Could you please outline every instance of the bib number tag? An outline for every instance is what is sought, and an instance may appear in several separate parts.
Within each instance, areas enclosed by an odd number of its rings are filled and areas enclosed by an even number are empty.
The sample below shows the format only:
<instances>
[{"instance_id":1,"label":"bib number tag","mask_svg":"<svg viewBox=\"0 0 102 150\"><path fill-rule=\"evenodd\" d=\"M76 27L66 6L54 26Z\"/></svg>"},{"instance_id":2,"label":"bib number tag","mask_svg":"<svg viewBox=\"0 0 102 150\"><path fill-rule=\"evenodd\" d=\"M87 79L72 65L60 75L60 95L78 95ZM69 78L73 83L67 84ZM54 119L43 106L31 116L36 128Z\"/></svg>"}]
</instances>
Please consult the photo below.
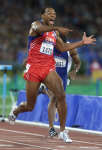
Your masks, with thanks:
<instances>
[{"instance_id":1,"label":"bib number tag","mask_svg":"<svg viewBox=\"0 0 102 150\"><path fill-rule=\"evenodd\" d=\"M58 57L55 57L56 67L62 67L60 68L66 67L66 60L62 58Z\"/></svg>"},{"instance_id":2,"label":"bib number tag","mask_svg":"<svg viewBox=\"0 0 102 150\"><path fill-rule=\"evenodd\" d=\"M54 46L51 44L43 42L40 49L40 52L48 55L52 55L53 54L53 50Z\"/></svg>"}]
</instances>

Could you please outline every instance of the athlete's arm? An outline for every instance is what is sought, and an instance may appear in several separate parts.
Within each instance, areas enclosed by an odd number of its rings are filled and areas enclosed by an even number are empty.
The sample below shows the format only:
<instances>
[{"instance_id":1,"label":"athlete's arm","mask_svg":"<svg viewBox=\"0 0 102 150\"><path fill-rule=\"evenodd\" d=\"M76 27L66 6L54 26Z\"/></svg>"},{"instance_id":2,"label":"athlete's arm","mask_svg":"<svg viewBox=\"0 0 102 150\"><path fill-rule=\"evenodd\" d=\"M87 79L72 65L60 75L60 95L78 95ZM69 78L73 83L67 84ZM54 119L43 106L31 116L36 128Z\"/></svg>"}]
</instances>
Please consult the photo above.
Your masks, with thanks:
<instances>
[{"instance_id":1,"label":"athlete's arm","mask_svg":"<svg viewBox=\"0 0 102 150\"><path fill-rule=\"evenodd\" d=\"M79 56L76 49L72 49L74 50L70 51L70 55L72 58L73 63L74 61L74 69L77 73L79 71L81 63Z\"/></svg>"},{"instance_id":2,"label":"athlete's arm","mask_svg":"<svg viewBox=\"0 0 102 150\"><path fill-rule=\"evenodd\" d=\"M75 81L76 75L76 73L79 71L80 67L81 64L80 59L79 57L76 49L72 49L74 50L70 51L70 56L73 62L74 66L72 70L68 73L68 79L70 75L70 77L73 81L74 79ZM69 57L68 60L69 62Z\"/></svg>"},{"instance_id":3,"label":"athlete's arm","mask_svg":"<svg viewBox=\"0 0 102 150\"><path fill-rule=\"evenodd\" d=\"M56 46L56 48L60 50L62 52L73 50L75 48L76 48L80 47L84 45L93 44L96 40L96 39L92 37L94 36L90 36L88 37L87 38L86 33L84 33L81 41L72 43L64 43L62 39L61 39L59 35L57 35Z\"/></svg>"},{"instance_id":4,"label":"athlete's arm","mask_svg":"<svg viewBox=\"0 0 102 150\"><path fill-rule=\"evenodd\" d=\"M29 30L29 35L33 36L38 35L45 32L56 31L57 31L64 35L68 34L68 32L73 31L67 28L54 26L50 26L44 25L38 21L35 22L34 21L31 25L30 32Z\"/></svg>"},{"instance_id":5,"label":"athlete's arm","mask_svg":"<svg viewBox=\"0 0 102 150\"><path fill-rule=\"evenodd\" d=\"M27 63L27 58L25 58L23 62L23 66L25 67Z\"/></svg>"}]
</instances>

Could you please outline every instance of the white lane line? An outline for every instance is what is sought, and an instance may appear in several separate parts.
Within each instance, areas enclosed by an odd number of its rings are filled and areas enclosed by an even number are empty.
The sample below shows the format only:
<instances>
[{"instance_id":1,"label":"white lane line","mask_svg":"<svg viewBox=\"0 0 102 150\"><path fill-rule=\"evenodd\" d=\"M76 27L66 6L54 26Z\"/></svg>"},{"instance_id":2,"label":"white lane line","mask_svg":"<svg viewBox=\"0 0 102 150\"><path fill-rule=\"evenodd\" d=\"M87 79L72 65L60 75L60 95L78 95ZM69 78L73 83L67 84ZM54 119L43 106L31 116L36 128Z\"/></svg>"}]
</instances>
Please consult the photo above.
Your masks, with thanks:
<instances>
[{"instance_id":1,"label":"white lane line","mask_svg":"<svg viewBox=\"0 0 102 150\"><path fill-rule=\"evenodd\" d=\"M22 147L19 148L15 147L17 148L12 147L14 148L9 148L9 147L5 149L7 150L34 150L34 148L29 147L31 148L27 147L29 148L25 147L20 148ZM41 150L41 148L36 148L36 150Z\"/></svg>"},{"instance_id":2,"label":"white lane line","mask_svg":"<svg viewBox=\"0 0 102 150\"><path fill-rule=\"evenodd\" d=\"M79 148L84 149L90 149L88 148L95 149L99 149L99 147L90 147L84 146Z\"/></svg>"},{"instance_id":3,"label":"white lane line","mask_svg":"<svg viewBox=\"0 0 102 150\"><path fill-rule=\"evenodd\" d=\"M53 150L49 147L45 147L36 145L21 143L23 142L18 142L7 140L8 139L2 140L0 139L1 142L6 142L20 145L24 146L28 146L34 148L43 148L49 150ZM57 149L53 149L54 150L58 150Z\"/></svg>"},{"instance_id":4,"label":"white lane line","mask_svg":"<svg viewBox=\"0 0 102 150\"><path fill-rule=\"evenodd\" d=\"M95 135L99 135L102 136L102 131L86 130L86 129L75 128L69 127L66 126L65 128L71 131L79 132L84 133ZM49 125L45 123L37 122L26 121L20 120L16 120L16 124L17 123L25 125L28 125L33 126L31 125L35 126L34 125L36 126L49 128ZM61 127L59 125L55 125L55 128L59 129ZM9 122L7 117L6 119L5 117L5 121L8 122ZM101 97L102 97L102 96L101 95Z\"/></svg>"},{"instance_id":5,"label":"white lane line","mask_svg":"<svg viewBox=\"0 0 102 150\"><path fill-rule=\"evenodd\" d=\"M90 147L81 147L79 148L87 149Z\"/></svg>"},{"instance_id":6,"label":"white lane line","mask_svg":"<svg viewBox=\"0 0 102 150\"><path fill-rule=\"evenodd\" d=\"M91 145L102 146L102 144L97 143L93 143L85 141L84 141L72 140L78 143L90 144Z\"/></svg>"},{"instance_id":7,"label":"white lane line","mask_svg":"<svg viewBox=\"0 0 102 150\"><path fill-rule=\"evenodd\" d=\"M10 145L6 144L0 144L0 147L13 147L13 145L12 145L8 144Z\"/></svg>"},{"instance_id":8,"label":"white lane line","mask_svg":"<svg viewBox=\"0 0 102 150\"><path fill-rule=\"evenodd\" d=\"M29 135L36 136L45 137L47 136L39 134L27 132L17 131L5 129L1 128L3 129L0 129L0 131L11 132L19 134ZM93 143L85 141L73 140L74 141L78 143L89 144L91 145L102 146L102 144L98 143ZM55 140L57 139L56 137Z\"/></svg>"},{"instance_id":9,"label":"white lane line","mask_svg":"<svg viewBox=\"0 0 102 150\"><path fill-rule=\"evenodd\" d=\"M71 131L79 132L84 133L93 134L102 136L102 131L86 130L86 129L75 128L67 127L65 128ZM33 125L34 126L35 125L41 127L47 127L48 129L49 125L44 123L39 122L35 122L27 121L16 120L17 123L29 125ZM56 126L54 127L59 129L61 127L57 125L54 125ZM8 123L8 119L4 119L7 121Z\"/></svg>"},{"instance_id":10,"label":"white lane line","mask_svg":"<svg viewBox=\"0 0 102 150\"><path fill-rule=\"evenodd\" d=\"M0 131L11 132L19 134L29 135L36 136L45 137L45 135L44 135L33 133L20 131L17 131L5 129L1 128L3 129L0 129Z\"/></svg>"}]
</instances>

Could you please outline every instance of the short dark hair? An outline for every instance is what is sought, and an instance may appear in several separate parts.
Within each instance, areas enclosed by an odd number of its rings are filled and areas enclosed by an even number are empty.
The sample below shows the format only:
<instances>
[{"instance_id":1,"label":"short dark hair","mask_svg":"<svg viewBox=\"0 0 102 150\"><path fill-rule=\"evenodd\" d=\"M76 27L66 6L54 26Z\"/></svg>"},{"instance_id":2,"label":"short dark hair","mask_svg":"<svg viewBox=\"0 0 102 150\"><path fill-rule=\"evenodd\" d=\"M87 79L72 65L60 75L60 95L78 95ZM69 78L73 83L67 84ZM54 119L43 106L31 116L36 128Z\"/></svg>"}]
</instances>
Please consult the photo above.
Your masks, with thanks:
<instances>
[{"instance_id":1,"label":"short dark hair","mask_svg":"<svg viewBox=\"0 0 102 150\"><path fill-rule=\"evenodd\" d=\"M42 8L41 13L41 15L45 13L45 9L47 8Z\"/></svg>"},{"instance_id":2,"label":"short dark hair","mask_svg":"<svg viewBox=\"0 0 102 150\"><path fill-rule=\"evenodd\" d=\"M46 9L49 8L47 9L52 9L50 8L54 9L51 7L46 7L46 8L42 8L41 13L42 16L44 14Z\"/></svg>"}]
</instances>

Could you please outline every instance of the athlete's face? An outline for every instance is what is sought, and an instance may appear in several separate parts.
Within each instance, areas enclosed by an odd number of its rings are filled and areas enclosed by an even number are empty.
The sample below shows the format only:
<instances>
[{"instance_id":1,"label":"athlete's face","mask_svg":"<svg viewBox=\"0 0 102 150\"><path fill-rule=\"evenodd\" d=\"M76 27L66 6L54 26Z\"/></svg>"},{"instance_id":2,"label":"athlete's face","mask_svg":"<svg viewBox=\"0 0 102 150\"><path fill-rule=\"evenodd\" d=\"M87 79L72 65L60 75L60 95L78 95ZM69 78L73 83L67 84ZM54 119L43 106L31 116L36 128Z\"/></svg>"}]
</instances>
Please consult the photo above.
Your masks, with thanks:
<instances>
[{"instance_id":1,"label":"athlete's face","mask_svg":"<svg viewBox=\"0 0 102 150\"><path fill-rule=\"evenodd\" d=\"M43 19L45 23L46 24L52 26L53 26L56 18L56 13L54 9L52 8L47 8L46 7L45 12L43 15Z\"/></svg>"}]
</instances>

